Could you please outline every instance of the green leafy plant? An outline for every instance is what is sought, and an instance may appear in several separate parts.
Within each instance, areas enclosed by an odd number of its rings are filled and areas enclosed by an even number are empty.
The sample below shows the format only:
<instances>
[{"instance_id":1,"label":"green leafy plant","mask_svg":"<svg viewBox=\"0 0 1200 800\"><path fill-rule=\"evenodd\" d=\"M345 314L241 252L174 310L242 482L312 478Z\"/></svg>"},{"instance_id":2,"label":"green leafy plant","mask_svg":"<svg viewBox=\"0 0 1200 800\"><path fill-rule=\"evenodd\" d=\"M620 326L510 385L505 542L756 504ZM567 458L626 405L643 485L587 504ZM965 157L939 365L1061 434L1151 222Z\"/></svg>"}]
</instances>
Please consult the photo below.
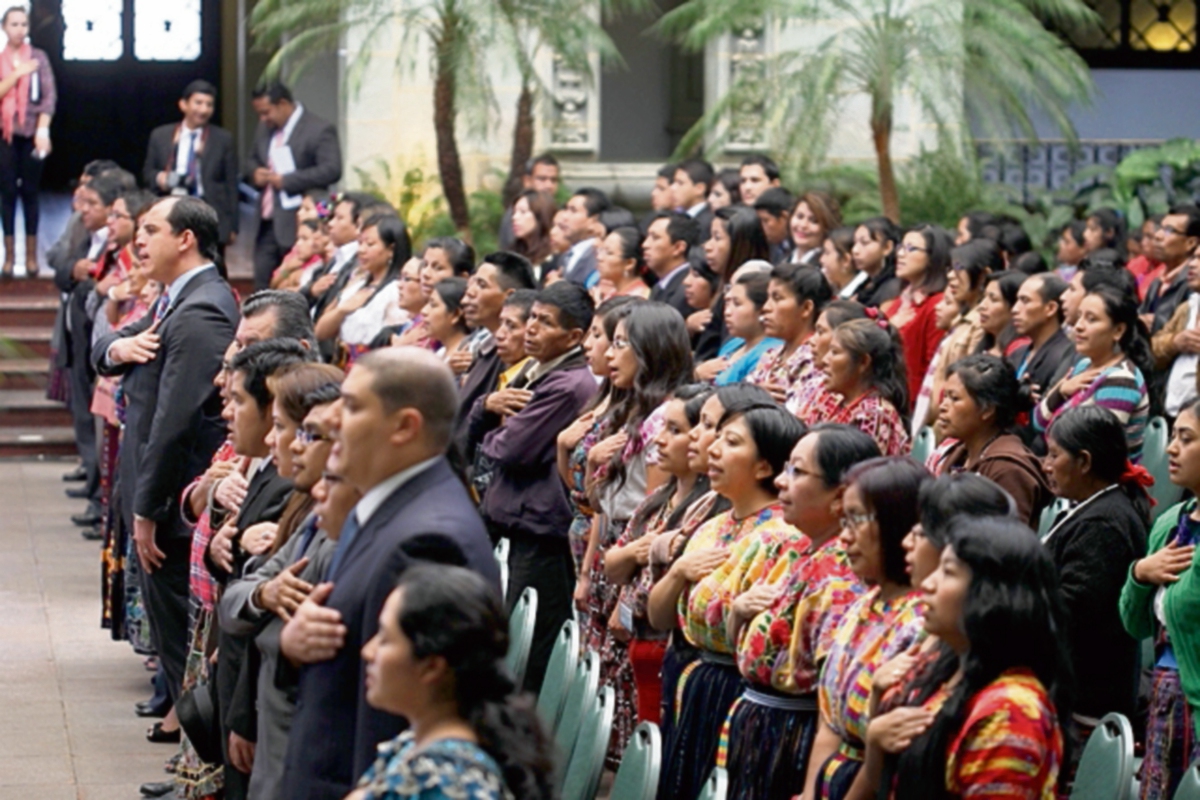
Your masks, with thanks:
<instances>
[{"instance_id":1,"label":"green leafy plant","mask_svg":"<svg viewBox=\"0 0 1200 800\"><path fill-rule=\"evenodd\" d=\"M898 220L903 210L890 148L898 103L905 98L945 135L957 138L964 153L971 122L985 131L1019 131L1028 137L1034 134L1031 112L1040 112L1070 140L1075 134L1066 110L1071 103L1089 102L1095 88L1083 59L1042 23L1076 27L1095 25L1097 15L1081 0L728 0L688 0L659 21L662 30L697 50L720 36L766 24L774 26L783 45L759 71L748 70L706 114L679 147L682 153L707 140L711 147L722 147L729 131L724 122L732 109L761 106L763 133L770 148L805 172L823 160L847 97L864 94L870 101L868 123L876 157L881 208L887 216Z\"/></svg>"},{"instance_id":2,"label":"green leafy plant","mask_svg":"<svg viewBox=\"0 0 1200 800\"><path fill-rule=\"evenodd\" d=\"M1070 202L1081 215L1101 207L1112 207L1123 213L1131 230L1141 226L1147 217L1168 212L1169 207L1177 202L1192 201L1200 190L1200 141L1180 138L1167 141L1161 145L1139 149L1129 154L1114 167L1098 166L1079 171L1074 177L1075 184L1082 186L1070 196Z\"/></svg>"}]
</instances>

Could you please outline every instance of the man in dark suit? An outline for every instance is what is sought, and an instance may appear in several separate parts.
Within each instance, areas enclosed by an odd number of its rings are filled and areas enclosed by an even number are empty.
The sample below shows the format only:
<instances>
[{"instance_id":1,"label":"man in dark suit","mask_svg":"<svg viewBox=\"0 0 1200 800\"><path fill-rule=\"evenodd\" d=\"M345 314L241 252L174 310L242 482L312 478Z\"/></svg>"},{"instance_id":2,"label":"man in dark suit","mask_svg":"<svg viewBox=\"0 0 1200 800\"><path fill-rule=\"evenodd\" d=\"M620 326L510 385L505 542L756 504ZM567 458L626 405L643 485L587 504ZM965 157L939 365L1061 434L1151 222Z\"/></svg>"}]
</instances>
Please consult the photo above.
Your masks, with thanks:
<instances>
[{"instance_id":1,"label":"man in dark suit","mask_svg":"<svg viewBox=\"0 0 1200 800\"><path fill-rule=\"evenodd\" d=\"M143 174L144 184L161 195L191 196L203 199L217 212L219 223L219 240L223 246L235 242L238 226L238 175L236 150L232 134L219 126L209 124L215 107L216 88L206 81L196 80L187 85L179 102L183 118L181 122L159 126L153 130L149 140Z\"/></svg>"},{"instance_id":2,"label":"man in dark suit","mask_svg":"<svg viewBox=\"0 0 1200 800\"><path fill-rule=\"evenodd\" d=\"M219 225L215 210L197 198L164 198L149 209L134 241L149 278L163 283L163 297L143 319L99 339L91 356L99 374L123 376L122 389L127 401L125 428L118 468L120 519L132 532L136 551L143 569L143 592L153 640L165 672L172 701L180 695L188 647L188 609L191 532L184 522L178 505L182 490L204 471L226 435L219 392L213 382L237 327L239 314L235 295L212 263L219 245Z\"/></svg>"},{"instance_id":3,"label":"man in dark suit","mask_svg":"<svg viewBox=\"0 0 1200 800\"><path fill-rule=\"evenodd\" d=\"M236 519L227 524L213 538L209 553L210 571L223 583L242 576L251 557L261 554L269 541L261 524L278 522L293 490L291 476L280 475L266 440L273 427L272 408L273 398L267 379L313 358L313 352L294 339L273 338L251 344L234 356L230 365L229 401L224 409L234 450L238 455L257 460ZM216 686L225 754L225 788L227 800L238 800L247 796L257 728L253 687L257 684L257 651L249 647L250 636L219 630Z\"/></svg>"},{"instance_id":4,"label":"man in dark suit","mask_svg":"<svg viewBox=\"0 0 1200 800\"><path fill-rule=\"evenodd\" d=\"M560 231L571 246L559 259L558 268L562 278L583 287L587 287L589 279L597 271L596 245L599 238L603 237L605 231L600 216L612 207L609 198L600 190L593 188L580 188L568 201L557 222Z\"/></svg>"},{"instance_id":5,"label":"man in dark suit","mask_svg":"<svg viewBox=\"0 0 1200 800\"><path fill-rule=\"evenodd\" d=\"M703 244L710 237L711 225L714 214L707 201L715 175L712 165L700 159L688 159L676 165L671 185L671 189L675 208L697 221L699 228L699 243Z\"/></svg>"},{"instance_id":6,"label":"man in dark suit","mask_svg":"<svg viewBox=\"0 0 1200 800\"><path fill-rule=\"evenodd\" d=\"M272 272L296 241L296 211L304 194L315 189L322 190L341 179L342 159L336 129L331 123L305 110L304 106L295 102L289 89L279 82L255 90L252 103L260 120L253 147L246 166L246 180L261 191L255 247L255 288L262 289L269 285Z\"/></svg>"},{"instance_id":7,"label":"man in dark suit","mask_svg":"<svg viewBox=\"0 0 1200 800\"><path fill-rule=\"evenodd\" d=\"M301 665L296 713L287 752L281 796L296 800L341 800L375 757L375 745L400 733L405 723L399 718L371 708L365 702L361 649L377 632L379 611L400 574L416 559L468 566L499 587L499 574L487 534L472 501L444 456L451 439L457 403L456 380L444 362L427 350L401 346L369 353L357 361L343 383L340 418L336 426L329 470L365 493L343 526L328 576L297 609L281 634L281 651L291 664Z\"/></svg>"},{"instance_id":8,"label":"man in dark suit","mask_svg":"<svg viewBox=\"0 0 1200 800\"><path fill-rule=\"evenodd\" d=\"M662 212L656 215L648 227L643 246L643 257L648 269L658 277L650 295L650 300L665 303L679 310L685 319L697 310L688 304L684 291L684 280L690 267L689 254L699 241L699 225L695 220L681 213Z\"/></svg>"}]
</instances>

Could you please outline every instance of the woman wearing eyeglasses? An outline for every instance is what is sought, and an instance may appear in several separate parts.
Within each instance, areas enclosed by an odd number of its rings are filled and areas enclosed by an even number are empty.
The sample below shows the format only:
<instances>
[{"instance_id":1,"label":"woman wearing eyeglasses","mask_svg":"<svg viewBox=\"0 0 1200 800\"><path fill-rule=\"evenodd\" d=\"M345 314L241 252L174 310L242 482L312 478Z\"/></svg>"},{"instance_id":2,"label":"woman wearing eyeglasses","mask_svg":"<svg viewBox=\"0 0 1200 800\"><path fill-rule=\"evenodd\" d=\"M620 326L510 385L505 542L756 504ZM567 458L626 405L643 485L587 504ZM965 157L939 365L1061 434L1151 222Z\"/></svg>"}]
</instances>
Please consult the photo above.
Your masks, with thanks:
<instances>
[{"instance_id":1,"label":"woman wearing eyeglasses","mask_svg":"<svg viewBox=\"0 0 1200 800\"><path fill-rule=\"evenodd\" d=\"M923 484L930 479L929 473L909 458L876 458L856 466L846 477L840 538L854 574L871 589L848 608L832 634L817 693L821 718L808 764L805 796L817 800L840 799L862 788L854 786L864 756L872 681L876 668L913 645L921 629L920 594L914 591L907 573L903 541L918 520L918 495Z\"/></svg>"},{"instance_id":2,"label":"woman wearing eyeglasses","mask_svg":"<svg viewBox=\"0 0 1200 800\"><path fill-rule=\"evenodd\" d=\"M807 535L810 541L795 564L786 564L786 573L773 576L736 598L726 624L731 642L736 642L738 667L747 687L731 708L728 721L728 753L723 764L730 777L730 799L790 798L803 792L805 774L817 722L816 684L826 651L825 637L865 588L853 572L839 536L844 490L841 479L852 466L879 456L877 444L859 429L826 423L813 429L796 444L783 473L775 480L785 520Z\"/></svg>"},{"instance_id":3,"label":"woman wearing eyeglasses","mask_svg":"<svg viewBox=\"0 0 1200 800\"><path fill-rule=\"evenodd\" d=\"M906 233L898 247L896 274L904 286L899 297L880 308L899 333L903 347L908 379L908 397L914 399L918 396L923 378L944 334L936 325L935 309L947 286L947 272L951 264L952 239L947 231L932 225L920 225Z\"/></svg>"},{"instance_id":4,"label":"woman wearing eyeglasses","mask_svg":"<svg viewBox=\"0 0 1200 800\"><path fill-rule=\"evenodd\" d=\"M726 411L720 422L716 439L709 449L709 476L712 488L731 502L730 510L710 520L691 537L684 552L651 593L651 602L661 611L665 601L676 601L676 623L690 643L701 651L699 660L682 679L678 718L671 741L664 744L664 765L658 798L676 800L694 800L713 765L721 729L730 706L742 692L743 682L734 658L734 645L728 638L726 619L737 596L787 572L809 541L784 520L773 483L804 429L800 421L765 397L741 411ZM650 621L663 621L658 613Z\"/></svg>"}]
</instances>

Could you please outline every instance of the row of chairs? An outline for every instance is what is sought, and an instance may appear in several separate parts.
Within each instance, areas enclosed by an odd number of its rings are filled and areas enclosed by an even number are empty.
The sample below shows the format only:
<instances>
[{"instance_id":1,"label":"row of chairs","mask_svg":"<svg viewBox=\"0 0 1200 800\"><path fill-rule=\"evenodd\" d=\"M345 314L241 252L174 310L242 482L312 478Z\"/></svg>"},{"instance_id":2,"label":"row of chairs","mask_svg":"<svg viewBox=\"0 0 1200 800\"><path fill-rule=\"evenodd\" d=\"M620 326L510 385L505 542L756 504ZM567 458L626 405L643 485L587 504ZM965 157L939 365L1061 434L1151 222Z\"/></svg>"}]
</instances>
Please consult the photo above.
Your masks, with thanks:
<instances>
[{"instance_id":1,"label":"row of chairs","mask_svg":"<svg viewBox=\"0 0 1200 800\"><path fill-rule=\"evenodd\" d=\"M1129 720L1121 714L1111 713L1104 716L1088 739L1081 757L1069 800L1131 800L1139 796L1139 784L1137 779L1138 761L1134 754L1134 734ZM1200 760L1187 768L1172 800L1200 800Z\"/></svg>"},{"instance_id":2,"label":"row of chairs","mask_svg":"<svg viewBox=\"0 0 1200 800\"><path fill-rule=\"evenodd\" d=\"M1170 436L1169 426L1163 417L1154 417L1149 422L1146 429L1143 446L1142 465L1154 479L1154 485L1147 491L1155 502L1151 514L1156 517L1182 500L1183 490L1169 481L1167 449ZM913 443L911 457L923 465L936 448L936 437L931 427L925 426L919 430ZM1039 536L1045 536L1057 515L1067 508L1066 501L1060 500L1044 510L1039 521Z\"/></svg>"}]
</instances>

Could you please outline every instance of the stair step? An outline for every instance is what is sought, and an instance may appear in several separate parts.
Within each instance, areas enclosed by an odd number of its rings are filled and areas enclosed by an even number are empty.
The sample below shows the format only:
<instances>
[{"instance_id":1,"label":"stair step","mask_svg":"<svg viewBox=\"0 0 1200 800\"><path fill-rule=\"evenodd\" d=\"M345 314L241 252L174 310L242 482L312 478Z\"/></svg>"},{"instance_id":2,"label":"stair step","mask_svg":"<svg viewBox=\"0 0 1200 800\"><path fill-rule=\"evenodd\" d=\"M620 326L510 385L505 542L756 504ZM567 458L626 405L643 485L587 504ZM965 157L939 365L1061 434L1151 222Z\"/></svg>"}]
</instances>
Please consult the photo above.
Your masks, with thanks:
<instances>
[{"instance_id":1,"label":"stair step","mask_svg":"<svg viewBox=\"0 0 1200 800\"><path fill-rule=\"evenodd\" d=\"M28 389L42 389L46 387L49 376L49 360L44 358L27 358L23 359L0 359L0 387L11 390Z\"/></svg>"},{"instance_id":2,"label":"stair step","mask_svg":"<svg viewBox=\"0 0 1200 800\"><path fill-rule=\"evenodd\" d=\"M28 280L23 278L11 280L0 280L0 298L25 297L58 297L60 291L51 278L47 277L33 280Z\"/></svg>"},{"instance_id":3,"label":"stair step","mask_svg":"<svg viewBox=\"0 0 1200 800\"><path fill-rule=\"evenodd\" d=\"M64 404L46 398L44 391L34 389L0 390L0 427L68 427L72 423L70 412Z\"/></svg>"},{"instance_id":4,"label":"stair step","mask_svg":"<svg viewBox=\"0 0 1200 800\"><path fill-rule=\"evenodd\" d=\"M5 345L11 345L14 357L21 358L45 358L49 356L53 332L51 327L0 326L0 358L6 357L9 348Z\"/></svg>"},{"instance_id":5,"label":"stair step","mask_svg":"<svg viewBox=\"0 0 1200 800\"><path fill-rule=\"evenodd\" d=\"M74 454L76 450L74 431L69 427L54 427L40 428L24 427L0 427L0 458L27 458L41 456L62 456Z\"/></svg>"},{"instance_id":6,"label":"stair step","mask_svg":"<svg viewBox=\"0 0 1200 800\"><path fill-rule=\"evenodd\" d=\"M27 326L52 327L61 301L56 297L22 297L0 296L0 323L9 328Z\"/></svg>"}]
</instances>

